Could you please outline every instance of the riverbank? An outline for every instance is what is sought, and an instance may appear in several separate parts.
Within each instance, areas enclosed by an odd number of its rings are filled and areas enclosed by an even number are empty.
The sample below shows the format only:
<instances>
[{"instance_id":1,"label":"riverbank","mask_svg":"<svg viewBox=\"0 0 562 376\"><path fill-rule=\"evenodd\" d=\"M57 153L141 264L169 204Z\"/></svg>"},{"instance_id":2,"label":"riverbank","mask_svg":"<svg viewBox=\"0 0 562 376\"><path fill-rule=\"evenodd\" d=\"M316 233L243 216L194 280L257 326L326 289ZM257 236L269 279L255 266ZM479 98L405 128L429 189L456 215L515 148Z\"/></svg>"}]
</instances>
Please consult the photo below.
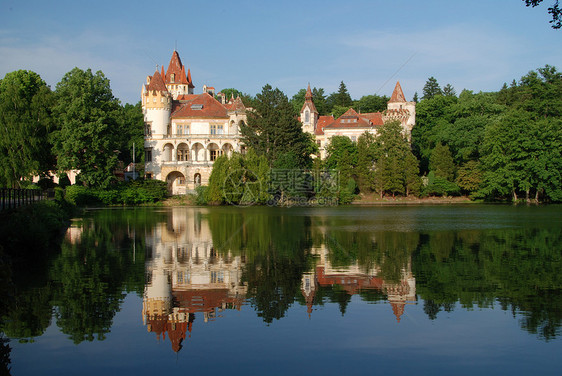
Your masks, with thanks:
<instances>
[{"instance_id":1,"label":"riverbank","mask_svg":"<svg viewBox=\"0 0 562 376\"><path fill-rule=\"evenodd\" d=\"M395 198L387 196L382 198L377 194L372 194L368 195L363 195L354 200L351 205L425 205L448 204L473 204L477 202L472 200L465 196L445 197L427 197L421 198L412 196L408 197L395 197Z\"/></svg>"},{"instance_id":2,"label":"riverbank","mask_svg":"<svg viewBox=\"0 0 562 376\"><path fill-rule=\"evenodd\" d=\"M353 201L350 205L364 206L375 205L437 205L460 204L473 204L478 202L472 200L465 196L449 197L430 197L420 198L412 196L410 197L397 197L393 198L388 196L381 199L378 194L361 195ZM161 201L162 205L170 207L175 206L201 206L196 204L196 199L195 195L180 195L176 196L173 196Z\"/></svg>"}]
</instances>

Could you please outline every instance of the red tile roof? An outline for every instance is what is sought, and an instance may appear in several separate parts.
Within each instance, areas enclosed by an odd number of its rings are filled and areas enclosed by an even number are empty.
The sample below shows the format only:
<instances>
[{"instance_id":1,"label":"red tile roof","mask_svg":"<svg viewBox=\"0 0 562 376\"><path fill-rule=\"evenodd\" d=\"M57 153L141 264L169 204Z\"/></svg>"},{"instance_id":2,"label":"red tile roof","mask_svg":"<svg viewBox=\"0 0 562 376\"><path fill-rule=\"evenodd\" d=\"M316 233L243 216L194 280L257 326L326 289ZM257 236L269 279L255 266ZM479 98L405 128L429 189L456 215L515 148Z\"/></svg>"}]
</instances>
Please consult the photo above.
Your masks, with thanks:
<instances>
[{"instance_id":1,"label":"red tile roof","mask_svg":"<svg viewBox=\"0 0 562 376\"><path fill-rule=\"evenodd\" d=\"M381 112L378 112L374 113L362 113L358 115L368 120L375 126L382 126L384 123Z\"/></svg>"},{"instance_id":2,"label":"red tile roof","mask_svg":"<svg viewBox=\"0 0 562 376\"><path fill-rule=\"evenodd\" d=\"M166 86L163 79L161 75L157 70L151 78L150 77L150 82L147 88L148 91L161 91L166 92L167 90Z\"/></svg>"},{"instance_id":3,"label":"red tile roof","mask_svg":"<svg viewBox=\"0 0 562 376\"><path fill-rule=\"evenodd\" d=\"M232 100L230 101L226 104L223 106L228 109L226 110L232 111L236 111L241 112L246 110L246 108L243 103L239 95L237 97L233 102Z\"/></svg>"},{"instance_id":4,"label":"red tile roof","mask_svg":"<svg viewBox=\"0 0 562 376\"><path fill-rule=\"evenodd\" d=\"M325 126L330 124L331 123L335 121L334 116L331 115L327 116L320 116L318 119L315 131L316 136L317 135L323 135L324 131L323 130Z\"/></svg>"},{"instance_id":5,"label":"red tile roof","mask_svg":"<svg viewBox=\"0 0 562 376\"><path fill-rule=\"evenodd\" d=\"M195 96L196 97L183 103L172 113L172 118L228 118L227 110L224 105L223 105L207 93L203 93Z\"/></svg>"},{"instance_id":6,"label":"red tile roof","mask_svg":"<svg viewBox=\"0 0 562 376\"><path fill-rule=\"evenodd\" d=\"M174 51L171 58L168 68L165 74L165 80L166 84L172 84L170 83L189 85L190 87L194 87L192 83L191 78L190 72L188 69L188 75L186 76L185 68L182 63L177 51ZM174 81L171 80L173 73L174 75Z\"/></svg>"},{"instance_id":7,"label":"red tile roof","mask_svg":"<svg viewBox=\"0 0 562 376\"><path fill-rule=\"evenodd\" d=\"M361 116L354 110L351 108L336 120L330 124L324 127L324 129L334 129L347 128L345 129L354 128L373 128L374 126L372 122L368 119Z\"/></svg>"},{"instance_id":8,"label":"red tile roof","mask_svg":"<svg viewBox=\"0 0 562 376\"><path fill-rule=\"evenodd\" d=\"M398 80L397 82L391 97L389 101L389 103L394 102L406 102L406 100L399 82Z\"/></svg>"}]
</instances>

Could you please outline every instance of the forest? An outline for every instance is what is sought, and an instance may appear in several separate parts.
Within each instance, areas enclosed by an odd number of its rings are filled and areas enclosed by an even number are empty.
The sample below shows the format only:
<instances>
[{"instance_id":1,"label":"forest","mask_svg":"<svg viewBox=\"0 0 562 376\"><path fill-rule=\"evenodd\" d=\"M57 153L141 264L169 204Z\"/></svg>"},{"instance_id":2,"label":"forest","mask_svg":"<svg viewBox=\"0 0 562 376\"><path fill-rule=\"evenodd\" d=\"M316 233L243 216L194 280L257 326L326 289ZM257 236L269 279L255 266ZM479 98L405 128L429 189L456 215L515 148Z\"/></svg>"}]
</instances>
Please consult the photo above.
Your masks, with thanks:
<instances>
[{"instance_id":1,"label":"forest","mask_svg":"<svg viewBox=\"0 0 562 376\"><path fill-rule=\"evenodd\" d=\"M280 90L267 85L256 97L242 95L247 105L252 107L247 126L241 130L245 141L255 152L249 157L239 156L233 161L220 161L215 168L204 201L237 204L279 202L303 202L297 198L316 198L334 197L340 203L349 203L360 195L401 196L467 196L474 200L499 201L562 202L562 75L555 67L547 65L505 85L497 92L477 92L462 90L459 95L449 83L442 88L433 76L426 81L421 99L416 92L416 124L413 129L410 143L400 132L399 124L388 123L377 129L378 137L365 133L355 142L344 136L334 136L328 146L326 160L314 159L316 145L301 130L297 117L304 102L304 88L289 100ZM384 111L388 98L372 94L353 101L342 81L338 91L327 96L322 88L313 88L313 100L320 115L341 115L350 108L365 112ZM276 181L280 171L293 171L289 183ZM260 163L271 168L257 167L255 158L263 158ZM331 176L319 184L317 178L323 174ZM234 185L220 185L226 180ZM258 186L267 193L257 193ZM238 174L232 179L234 169Z\"/></svg>"}]
</instances>

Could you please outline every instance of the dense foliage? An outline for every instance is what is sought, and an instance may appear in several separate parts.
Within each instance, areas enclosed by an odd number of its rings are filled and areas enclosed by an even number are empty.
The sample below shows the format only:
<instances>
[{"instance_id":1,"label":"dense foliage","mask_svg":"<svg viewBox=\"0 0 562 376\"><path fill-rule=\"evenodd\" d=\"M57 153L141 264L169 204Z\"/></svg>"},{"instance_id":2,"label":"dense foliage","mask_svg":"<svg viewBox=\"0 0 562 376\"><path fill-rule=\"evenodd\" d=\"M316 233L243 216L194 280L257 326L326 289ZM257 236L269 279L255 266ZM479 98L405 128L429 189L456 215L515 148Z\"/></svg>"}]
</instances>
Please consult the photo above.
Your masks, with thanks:
<instances>
[{"instance_id":1,"label":"dense foliage","mask_svg":"<svg viewBox=\"0 0 562 376\"><path fill-rule=\"evenodd\" d=\"M426 189L426 193L443 192L447 194L462 192L479 198L517 200L523 195L527 200L560 202L562 198L562 177L560 173L562 162L562 74L553 67L547 65L522 77L519 82L514 81L510 86L506 85L497 93L474 93L464 89L459 96L436 95L419 103L416 109L416 125L412 132L412 148L420 161L420 170L438 185Z\"/></svg>"},{"instance_id":2,"label":"dense foliage","mask_svg":"<svg viewBox=\"0 0 562 376\"><path fill-rule=\"evenodd\" d=\"M29 179L34 175L41 175L53 167L54 162L51 156L49 143L46 142L49 132L53 130L54 120L52 115L53 93L39 75L30 71L20 70L6 74L0 82L0 186L17 187L21 186L24 179Z\"/></svg>"}]
</instances>

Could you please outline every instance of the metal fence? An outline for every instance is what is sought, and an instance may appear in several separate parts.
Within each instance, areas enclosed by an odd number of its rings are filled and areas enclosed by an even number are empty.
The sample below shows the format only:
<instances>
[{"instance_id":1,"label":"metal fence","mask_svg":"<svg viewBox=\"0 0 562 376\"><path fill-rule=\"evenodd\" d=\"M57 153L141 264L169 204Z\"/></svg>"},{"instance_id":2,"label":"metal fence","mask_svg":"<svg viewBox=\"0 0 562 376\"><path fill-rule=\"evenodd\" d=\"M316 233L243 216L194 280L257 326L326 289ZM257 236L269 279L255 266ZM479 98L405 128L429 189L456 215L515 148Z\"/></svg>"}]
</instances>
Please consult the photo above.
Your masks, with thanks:
<instances>
[{"instance_id":1,"label":"metal fence","mask_svg":"<svg viewBox=\"0 0 562 376\"><path fill-rule=\"evenodd\" d=\"M34 202L42 200L47 198L47 194L41 190L23 189L0 188L0 210L9 209L15 208L20 206L27 205Z\"/></svg>"}]
</instances>

